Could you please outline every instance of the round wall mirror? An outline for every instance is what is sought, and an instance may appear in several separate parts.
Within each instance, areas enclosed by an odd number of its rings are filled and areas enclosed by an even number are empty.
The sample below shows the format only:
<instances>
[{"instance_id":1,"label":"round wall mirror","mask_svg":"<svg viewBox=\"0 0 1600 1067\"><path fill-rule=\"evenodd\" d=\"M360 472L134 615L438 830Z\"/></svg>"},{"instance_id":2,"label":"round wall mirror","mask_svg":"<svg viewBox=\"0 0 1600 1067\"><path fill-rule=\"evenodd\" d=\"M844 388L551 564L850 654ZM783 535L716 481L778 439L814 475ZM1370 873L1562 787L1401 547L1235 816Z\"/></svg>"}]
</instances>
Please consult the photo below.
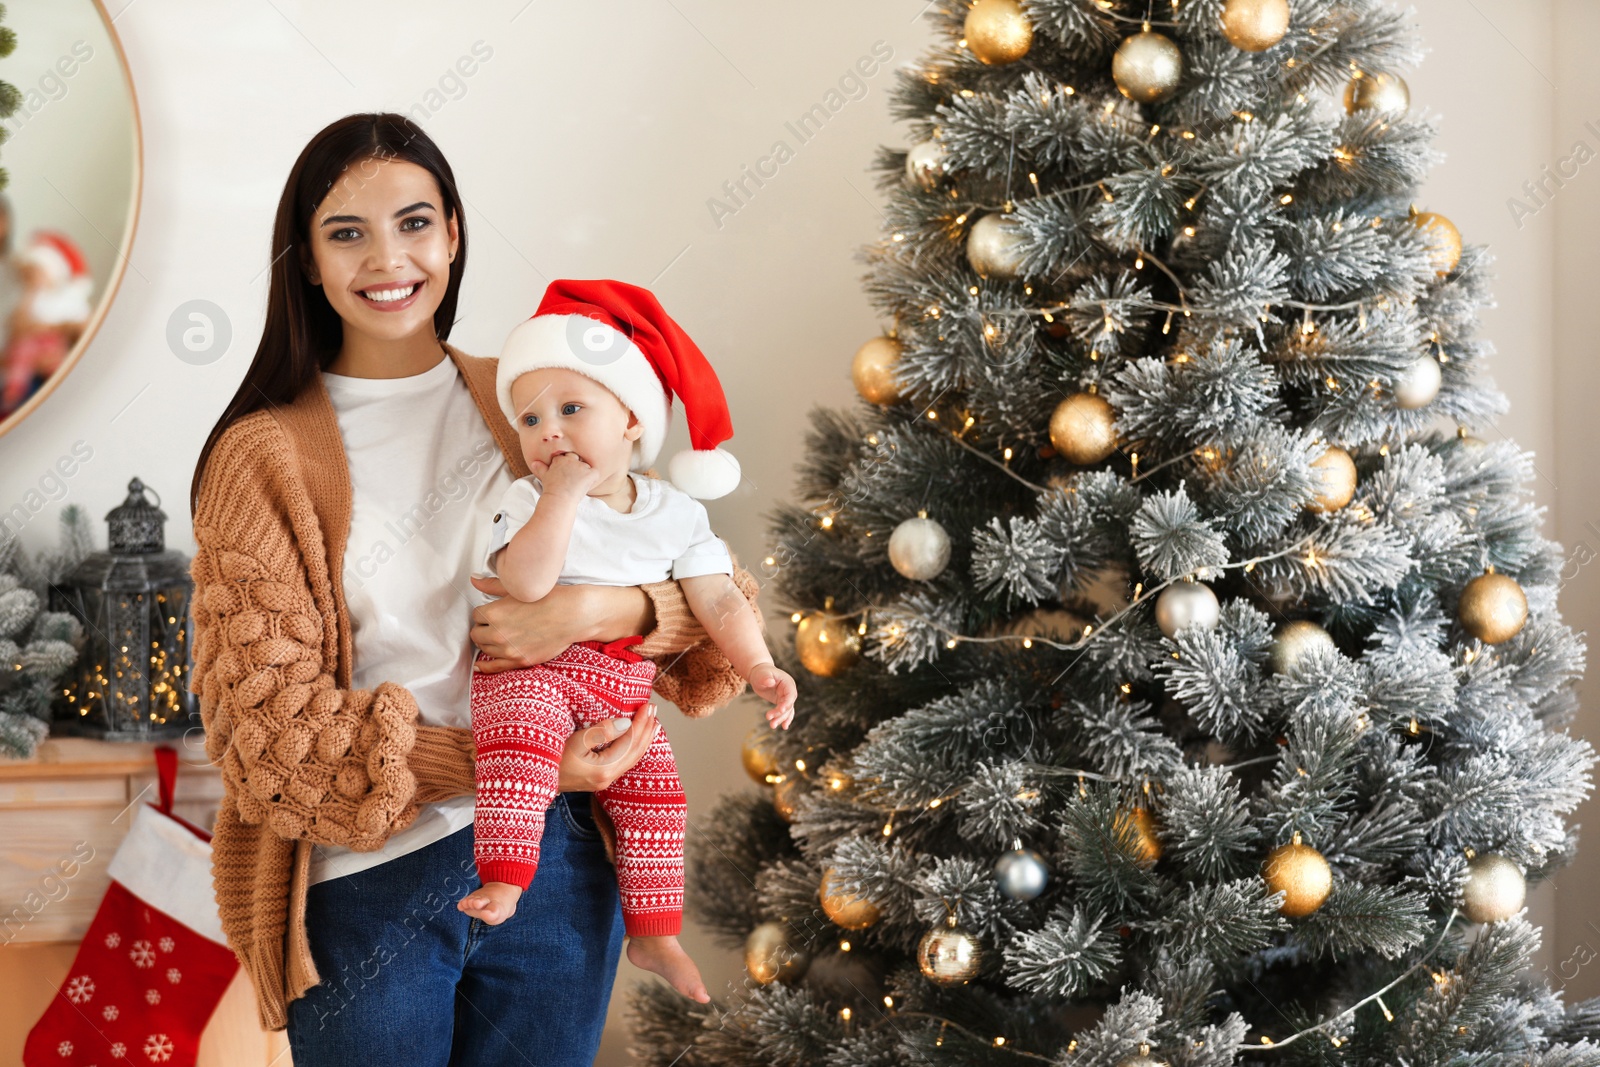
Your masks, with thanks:
<instances>
[{"instance_id":1,"label":"round wall mirror","mask_svg":"<svg viewBox=\"0 0 1600 1067\"><path fill-rule=\"evenodd\" d=\"M9 178L0 193L0 434L6 433L39 407L80 358L106 314L124 272L137 220L142 170L142 150L136 100L127 62L109 15L99 0L15 0L5 5L0 25L15 35L15 49L0 61L0 79L15 89L15 109L0 121L7 134L0 143L0 166Z\"/></svg>"}]
</instances>

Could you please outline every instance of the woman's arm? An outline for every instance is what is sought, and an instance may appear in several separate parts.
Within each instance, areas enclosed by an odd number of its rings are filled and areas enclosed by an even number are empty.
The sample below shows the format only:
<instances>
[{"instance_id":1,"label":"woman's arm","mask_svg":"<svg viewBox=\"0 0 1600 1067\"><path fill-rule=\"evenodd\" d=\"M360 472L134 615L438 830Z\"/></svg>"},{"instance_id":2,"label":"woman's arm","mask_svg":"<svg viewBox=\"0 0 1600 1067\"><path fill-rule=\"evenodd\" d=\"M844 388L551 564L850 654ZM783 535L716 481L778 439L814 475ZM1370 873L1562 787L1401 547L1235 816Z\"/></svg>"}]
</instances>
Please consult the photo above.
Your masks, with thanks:
<instances>
[{"instance_id":1,"label":"woman's arm","mask_svg":"<svg viewBox=\"0 0 1600 1067\"><path fill-rule=\"evenodd\" d=\"M746 684L695 617L678 582L669 580L637 587L557 586L543 599L531 604L512 599L498 579L473 577L472 584L486 595L500 598L473 610L472 641L490 659L478 661L477 670L491 672L543 662L578 640L609 640L641 633L645 639L633 649L659 663L655 691L691 717L705 716L743 692ZM735 561L733 580L764 630L765 624L757 605L758 582Z\"/></svg>"},{"instance_id":2,"label":"woman's arm","mask_svg":"<svg viewBox=\"0 0 1600 1067\"><path fill-rule=\"evenodd\" d=\"M652 601L641 588L586 585L557 585L539 601L529 603L513 598L499 578L472 576L470 582L486 596L499 598L472 610L471 640L490 659L477 661L476 669L486 673L543 663L577 641L604 640L650 632L656 623Z\"/></svg>"},{"instance_id":3,"label":"woman's arm","mask_svg":"<svg viewBox=\"0 0 1600 1067\"><path fill-rule=\"evenodd\" d=\"M411 824L421 803L472 789L472 731L419 725L416 701L408 689L387 681L371 689L338 689L333 674L338 638L324 623L324 609L331 609L331 589L314 597L303 552L322 553L322 543L310 507L288 507L303 491L294 481L287 442L271 414L260 412L240 420L219 439L207 462L193 520L198 550L190 568L193 580L194 666L188 686L199 697L208 756L219 769L245 823L265 823L279 836L367 851L380 847L390 834Z\"/></svg>"}]
</instances>

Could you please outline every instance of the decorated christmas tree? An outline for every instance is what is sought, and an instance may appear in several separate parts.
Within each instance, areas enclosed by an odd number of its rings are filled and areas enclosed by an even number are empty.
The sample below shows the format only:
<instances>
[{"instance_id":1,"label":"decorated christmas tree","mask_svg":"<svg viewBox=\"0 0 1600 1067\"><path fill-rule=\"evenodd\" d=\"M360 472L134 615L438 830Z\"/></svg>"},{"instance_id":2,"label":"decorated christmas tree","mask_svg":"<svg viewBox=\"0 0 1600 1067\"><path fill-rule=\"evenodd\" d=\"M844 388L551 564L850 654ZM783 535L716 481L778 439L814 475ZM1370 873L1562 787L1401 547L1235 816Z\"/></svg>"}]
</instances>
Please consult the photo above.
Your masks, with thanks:
<instances>
[{"instance_id":1,"label":"decorated christmas tree","mask_svg":"<svg viewBox=\"0 0 1600 1067\"><path fill-rule=\"evenodd\" d=\"M867 290L887 329L854 357L858 408L814 413L795 503L775 514L767 577L792 617L798 717L791 731L752 733L743 756L758 786L724 799L691 840L690 906L746 963L747 979L707 1005L690 1004L660 983L635 993L637 1056L656 1066L1054 1063L1066 1067L1235 1064L1600 1064L1600 1003L1568 1005L1526 969L1540 937L1524 913L1525 884L1549 877L1575 850L1570 814L1590 789L1591 746L1567 733L1585 649L1556 606L1562 556L1530 499L1531 455L1481 436L1506 403L1484 371L1491 346L1476 335L1492 257L1415 199L1435 153L1436 122L1413 109L1403 76L1421 57L1406 15L1369 0L939 0L935 48L894 89L913 147L880 154L887 225L867 257Z\"/></svg>"}]
</instances>

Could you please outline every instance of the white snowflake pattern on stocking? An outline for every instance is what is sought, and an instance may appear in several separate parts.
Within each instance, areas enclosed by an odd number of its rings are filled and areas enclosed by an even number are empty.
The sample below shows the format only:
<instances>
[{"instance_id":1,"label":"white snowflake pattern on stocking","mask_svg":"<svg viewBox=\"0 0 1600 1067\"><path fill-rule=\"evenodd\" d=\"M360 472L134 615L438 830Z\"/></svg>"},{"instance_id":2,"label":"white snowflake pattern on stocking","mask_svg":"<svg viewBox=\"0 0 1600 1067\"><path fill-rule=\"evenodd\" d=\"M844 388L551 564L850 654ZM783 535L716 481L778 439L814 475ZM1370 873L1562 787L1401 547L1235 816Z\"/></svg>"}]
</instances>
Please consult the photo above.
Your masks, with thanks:
<instances>
[{"instance_id":1,"label":"white snowflake pattern on stocking","mask_svg":"<svg viewBox=\"0 0 1600 1067\"><path fill-rule=\"evenodd\" d=\"M164 1062L170 1059L175 1048L165 1032L148 1036L144 1048L145 1055L153 1062Z\"/></svg>"},{"instance_id":2,"label":"white snowflake pattern on stocking","mask_svg":"<svg viewBox=\"0 0 1600 1067\"><path fill-rule=\"evenodd\" d=\"M146 990L145 997L146 1001L151 1005L156 1005L160 1003L161 997L159 990L153 988Z\"/></svg>"},{"instance_id":3,"label":"white snowflake pattern on stocking","mask_svg":"<svg viewBox=\"0 0 1600 1067\"><path fill-rule=\"evenodd\" d=\"M175 943L172 937L162 937L158 943L159 947L162 952L171 953L174 949Z\"/></svg>"},{"instance_id":4,"label":"white snowflake pattern on stocking","mask_svg":"<svg viewBox=\"0 0 1600 1067\"><path fill-rule=\"evenodd\" d=\"M102 1016L107 1021L115 1021L118 1017L120 1013L118 1007L114 1005L106 1005L102 1010Z\"/></svg>"},{"instance_id":5,"label":"white snowflake pattern on stocking","mask_svg":"<svg viewBox=\"0 0 1600 1067\"><path fill-rule=\"evenodd\" d=\"M119 933L113 932L106 935L105 940L105 944L107 948L114 949L119 946L121 939Z\"/></svg>"},{"instance_id":6,"label":"white snowflake pattern on stocking","mask_svg":"<svg viewBox=\"0 0 1600 1067\"><path fill-rule=\"evenodd\" d=\"M156 959L156 955L149 941L141 939L135 941L129 955L137 967L141 969L146 969L154 967Z\"/></svg>"},{"instance_id":7,"label":"white snowflake pattern on stocking","mask_svg":"<svg viewBox=\"0 0 1600 1067\"><path fill-rule=\"evenodd\" d=\"M63 1057L71 1055L74 1045L69 1041L61 1041L57 1048L58 1053Z\"/></svg>"},{"instance_id":8,"label":"white snowflake pattern on stocking","mask_svg":"<svg viewBox=\"0 0 1600 1067\"><path fill-rule=\"evenodd\" d=\"M120 1042L114 1042L110 1049L111 1055L115 1058L122 1058L126 1052L126 1047L124 1043Z\"/></svg>"},{"instance_id":9,"label":"white snowflake pattern on stocking","mask_svg":"<svg viewBox=\"0 0 1600 1067\"><path fill-rule=\"evenodd\" d=\"M177 967L167 969L166 973L166 977L169 983L176 984L181 981L181 973Z\"/></svg>"},{"instance_id":10,"label":"white snowflake pattern on stocking","mask_svg":"<svg viewBox=\"0 0 1600 1067\"><path fill-rule=\"evenodd\" d=\"M69 1000L75 1004L87 1003L91 998L95 990L95 984L90 977L84 975L72 979L67 986L66 994Z\"/></svg>"}]
</instances>

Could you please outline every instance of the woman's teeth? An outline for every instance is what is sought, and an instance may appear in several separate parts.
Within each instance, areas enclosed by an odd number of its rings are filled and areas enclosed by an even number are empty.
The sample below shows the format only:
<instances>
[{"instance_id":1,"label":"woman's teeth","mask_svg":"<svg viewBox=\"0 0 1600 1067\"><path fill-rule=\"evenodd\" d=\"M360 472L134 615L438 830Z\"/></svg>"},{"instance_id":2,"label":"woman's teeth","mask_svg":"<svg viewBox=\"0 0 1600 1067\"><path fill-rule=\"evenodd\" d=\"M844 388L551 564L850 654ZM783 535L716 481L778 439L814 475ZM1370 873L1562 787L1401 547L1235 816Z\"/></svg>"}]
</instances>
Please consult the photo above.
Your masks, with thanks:
<instances>
[{"instance_id":1,"label":"woman's teeth","mask_svg":"<svg viewBox=\"0 0 1600 1067\"><path fill-rule=\"evenodd\" d=\"M390 302L404 299L415 293L419 283L408 287L380 290L373 290L363 291L363 295L369 299L378 302Z\"/></svg>"}]
</instances>

